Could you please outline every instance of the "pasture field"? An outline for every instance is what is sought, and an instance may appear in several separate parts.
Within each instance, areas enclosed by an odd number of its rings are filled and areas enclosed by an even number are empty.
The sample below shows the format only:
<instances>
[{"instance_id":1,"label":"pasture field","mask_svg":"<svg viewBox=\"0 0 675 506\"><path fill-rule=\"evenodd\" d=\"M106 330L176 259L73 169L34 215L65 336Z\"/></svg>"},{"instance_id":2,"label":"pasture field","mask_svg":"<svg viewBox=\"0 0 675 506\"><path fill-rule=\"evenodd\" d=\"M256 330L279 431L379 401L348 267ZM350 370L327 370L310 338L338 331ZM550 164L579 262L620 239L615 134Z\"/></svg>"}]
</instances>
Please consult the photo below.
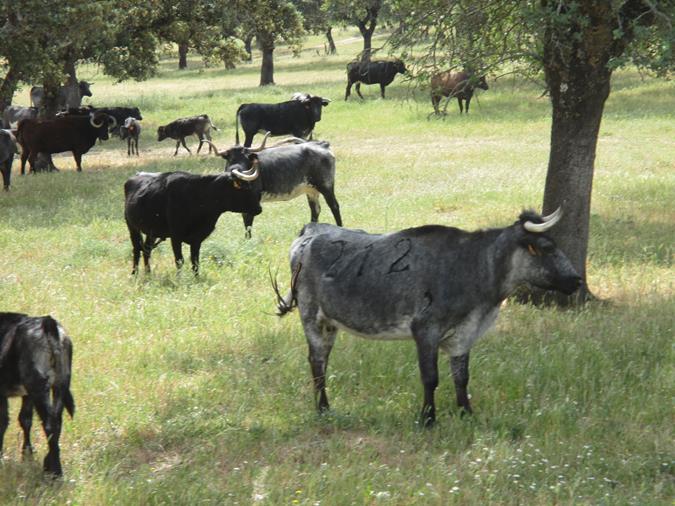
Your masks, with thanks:
<instances>
[{"instance_id":1,"label":"pasture field","mask_svg":"<svg viewBox=\"0 0 675 506\"><path fill-rule=\"evenodd\" d=\"M675 242L675 85L625 70L616 73L600 133L593 199L588 283L600 300L577 310L542 309L507 303L493 331L473 348L470 387L475 416L457 417L448 360L441 356L437 427L422 431L415 423L423 399L413 342L374 342L341 333L332 354L327 384L333 412L320 418L315 413L306 344L297 313L277 319L267 270L278 271L283 290L289 285L288 247L310 214L305 199L265 205L247 241L240 216L226 213L202 248L201 275L196 280L187 268L177 276L168 242L153 252L153 275L131 277L131 247L123 217L123 181L137 171L185 170L208 174L222 170L222 160L204 155L172 157L174 142L156 143L156 127L181 116L208 113L219 129L213 140L222 149L233 143L235 110L241 102L279 102L299 90L332 98L315 135L330 141L337 160L336 192L346 226L380 232L433 223L472 229L512 224L523 207L541 206L549 145L550 107L538 88L511 75L497 80L473 102L470 117L460 117L453 102L446 120L426 120L431 107L426 91L413 91L398 77L382 101L376 86L362 86L366 100L344 102L345 66L360 44L351 31L339 34L338 56L324 57L309 49L296 59L278 51L274 87L258 88L259 62L228 71L191 61L191 68L179 73L174 58L163 63L159 76L147 82L114 84L94 68L81 68L79 77L94 81L94 105L139 105L144 117L139 159L127 159L126 145L115 139L98 145L83 158L83 173L77 174L70 154L54 158L61 173L19 177L15 160L12 191L0 196L0 296L2 310L53 315L67 328L75 343L73 391L78 409L74 420L65 419L61 446L65 480L51 485L40 476L46 443L34 420L35 462L20 462L19 400L10 400L11 422L0 467L0 504L304 504L308 505L391 504L671 504L675 493L673 428L675 284L672 247ZM333 222L324 203L320 221ZM15 102L28 103L25 88Z\"/></svg>"}]
</instances>

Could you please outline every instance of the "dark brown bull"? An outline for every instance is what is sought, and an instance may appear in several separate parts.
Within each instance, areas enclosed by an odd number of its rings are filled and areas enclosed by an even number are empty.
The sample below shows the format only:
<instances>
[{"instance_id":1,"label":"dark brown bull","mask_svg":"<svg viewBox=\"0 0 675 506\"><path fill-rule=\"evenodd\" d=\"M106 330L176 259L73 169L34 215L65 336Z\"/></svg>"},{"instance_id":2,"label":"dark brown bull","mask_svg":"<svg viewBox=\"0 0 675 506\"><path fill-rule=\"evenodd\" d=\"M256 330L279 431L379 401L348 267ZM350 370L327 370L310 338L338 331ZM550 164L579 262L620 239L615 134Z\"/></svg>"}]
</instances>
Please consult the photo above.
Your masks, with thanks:
<instances>
[{"instance_id":1,"label":"dark brown bull","mask_svg":"<svg viewBox=\"0 0 675 506\"><path fill-rule=\"evenodd\" d=\"M464 109L462 101L465 100L465 105L466 113L469 114L469 107L475 88L480 88L484 90L488 90L488 86L484 76L478 78L466 72L445 71L434 75L431 79L431 99L435 114L440 114L439 105L442 97L457 98L461 115ZM447 107L447 103L442 114L445 114Z\"/></svg>"},{"instance_id":2,"label":"dark brown bull","mask_svg":"<svg viewBox=\"0 0 675 506\"><path fill-rule=\"evenodd\" d=\"M25 164L27 159L33 172L36 158L38 153L45 153L49 154L72 151L77 167L77 171L81 171L81 161L82 155L88 152L98 139L108 140L108 128L111 123L116 123L115 119L103 113L96 112L86 116L68 116L45 120L35 120L29 119L23 120L19 123L16 136L19 143L22 147L21 164L21 174L25 174Z\"/></svg>"}]
</instances>

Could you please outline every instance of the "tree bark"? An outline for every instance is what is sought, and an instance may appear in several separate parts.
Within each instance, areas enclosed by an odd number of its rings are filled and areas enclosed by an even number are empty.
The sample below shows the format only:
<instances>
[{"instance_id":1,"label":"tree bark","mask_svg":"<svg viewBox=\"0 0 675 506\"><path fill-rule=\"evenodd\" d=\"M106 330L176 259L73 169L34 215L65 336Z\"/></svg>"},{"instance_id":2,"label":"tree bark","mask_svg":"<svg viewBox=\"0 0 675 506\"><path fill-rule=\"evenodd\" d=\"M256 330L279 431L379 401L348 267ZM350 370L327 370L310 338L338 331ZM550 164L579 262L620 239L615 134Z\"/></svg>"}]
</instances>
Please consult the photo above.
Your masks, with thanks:
<instances>
[{"instance_id":1,"label":"tree bark","mask_svg":"<svg viewBox=\"0 0 675 506\"><path fill-rule=\"evenodd\" d=\"M40 118L49 119L54 118L58 109L58 97L60 86L58 81L47 78L43 81L44 99L38 114ZM54 165L51 154L39 152L37 156L33 169L35 172L52 171L59 171Z\"/></svg>"},{"instance_id":2,"label":"tree bark","mask_svg":"<svg viewBox=\"0 0 675 506\"><path fill-rule=\"evenodd\" d=\"M328 54L329 54L333 55L337 53L337 51L335 43L332 34L332 27L328 27L328 28L325 34L328 42Z\"/></svg>"},{"instance_id":3,"label":"tree bark","mask_svg":"<svg viewBox=\"0 0 675 506\"><path fill-rule=\"evenodd\" d=\"M274 68L273 53L275 48L274 43L260 39L261 40L262 60L261 71L260 86L275 85L273 76L274 72Z\"/></svg>"},{"instance_id":4,"label":"tree bark","mask_svg":"<svg viewBox=\"0 0 675 506\"><path fill-rule=\"evenodd\" d=\"M372 36L375 30L380 7L378 6L366 8L366 17L362 20L357 20L357 26L364 40L363 50L361 56L361 61L366 62L370 61L372 50Z\"/></svg>"},{"instance_id":5,"label":"tree bark","mask_svg":"<svg viewBox=\"0 0 675 506\"><path fill-rule=\"evenodd\" d=\"M76 74L75 61L70 58L64 65L64 70L67 76L66 82L64 86L65 98L65 108L75 108L81 106L81 96L79 90L78 82Z\"/></svg>"},{"instance_id":6,"label":"tree bark","mask_svg":"<svg viewBox=\"0 0 675 506\"><path fill-rule=\"evenodd\" d=\"M12 104L13 96L16 90L18 82L18 78L17 73L11 65L0 85L0 111L4 111L5 108Z\"/></svg>"},{"instance_id":7,"label":"tree bark","mask_svg":"<svg viewBox=\"0 0 675 506\"><path fill-rule=\"evenodd\" d=\"M187 62L188 44L184 43L180 43L178 46L179 60L178 65L178 69L181 70L187 69Z\"/></svg>"}]
</instances>

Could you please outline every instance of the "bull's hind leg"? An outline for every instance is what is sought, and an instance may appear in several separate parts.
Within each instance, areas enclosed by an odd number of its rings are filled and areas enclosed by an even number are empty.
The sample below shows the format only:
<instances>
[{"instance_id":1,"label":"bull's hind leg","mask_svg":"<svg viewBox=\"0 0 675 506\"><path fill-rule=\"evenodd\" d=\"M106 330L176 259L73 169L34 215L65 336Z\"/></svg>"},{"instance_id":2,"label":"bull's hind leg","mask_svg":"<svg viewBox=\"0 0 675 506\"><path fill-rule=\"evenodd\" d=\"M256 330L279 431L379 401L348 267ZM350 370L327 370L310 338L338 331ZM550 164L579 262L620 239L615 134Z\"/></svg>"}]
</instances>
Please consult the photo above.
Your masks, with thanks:
<instances>
[{"instance_id":1,"label":"bull's hind leg","mask_svg":"<svg viewBox=\"0 0 675 506\"><path fill-rule=\"evenodd\" d=\"M456 391L457 401L457 405L463 410L462 414L466 413L471 414L472 410L470 403L467 389L469 380L469 353L457 356L452 356L450 360L451 364L451 369Z\"/></svg>"},{"instance_id":2,"label":"bull's hind leg","mask_svg":"<svg viewBox=\"0 0 675 506\"><path fill-rule=\"evenodd\" d=\"M364 99L363 95L361 94L360 87L361 83L359 82L357 82L355 88L357 93L361 99Z\"/></svg>"},{"instance_id":3,"label":"bull's hind leg","mask_svg":"<svg viewBox=\"0 0 675 506\"><path fill-rule=\"evenodd\" d=\"M318 199L318 194L307 194L307 198L310 209L311 215L311 222L317 222L319 217L321 208L320 203Z\"/></svg>"},{"instance_id":4,"label":"bull's hind leg","mask_svg":"<svg viewBox=\"0 0 675 506\"><path fill-rule=\"evenodd\" d=\"M199 265L200 249L201 243L198 242L190 244L190 257L191 261L192 269L195 275L197 275L199 270Z\"/></svg>"},{"instance_id":5,"label":"bull's hind leg","mask_svg":"<svg viewBox=\"0 0 675 506\"><path fill-rule=\"evenodd\" d=\"M325 388L326 384L326 375L328 360L331 351L334 344L337 331L336 327L307 318L303 316L302 321L308 343L309 351L309 361L313 378L316 408L319 413L326 412L329 408L329 404Z\"/></svg>"},{"instance_id":6,"label":"bull's hind leg","mask_svg":"<svg viewBox=\"0 0 675 506\"><path fill-rule=\"evenodd\" d=\"M151 269L149 264L152 251L157 245L158 243L155 237L149 236L151 235L146 235L145 241L142 250L143 254L144 266L146 273L150 273Z\"/></svg>"},{"instance_id":7,"label":"bull's hind leg","mask_svg":"<svg viewBox=\"0 0 675 506\"><path fill-rule=\"evenodd\" d=\"M0 395L0 455L2 454L4 435L8 426L9 422L8 407L8 402L6 397Z\"/></svg>"},{"instance_id":8,"label":"bull's hind leg","mask_svg":"<svg viewBox=\"0 0 675 506\"><path fill-rule=\"evenodd\" d=\"M175 260L176 267L179 269L183 266L184 261L182 253L182 244L180 240L171 237L171 242Z\"/></svg>"},{"instance_id":9,"label":"bull's hind leg","mask_svg":"<svg viewBox=\"0 0 675 506\"><path fill-rule=\"evenodd\" d=\"M381 83L380 82L381 94L382 99L385 99L385 91L386 85L385 85Z\"/></svg>"},{"instance_id":10,"label":"bull's hind leg","mask_svg":"<svg viewBox=\"0 0 675 506\"><path fill-rule=\"evenodd\" d=\"M143 248L142 243L142 236L140 232L136 230L129 228L130 239L132 244L133 251L132 270L132 275L136 275L141 252Z\"/></svg>"},{"instance_id":11,"label":"bull's hind leg","mask_svg":"<svg viewBox=\"0 0 675 506\"><path fill-rule=\"evenodd\" d=\"M345 101L347 101L351 93L351 88L353 83L350 81L349 80L346 89L345 97Z\"/></svg>"},{"instance_id":12,"label":"bull's hind leg","mask_svg":"<svg viewBox=\"0 0 675 506\"><path fill-rule=\"evenodd\" d=\"M59 441L61 425L59 417L55 417L54 408L50 402L50 390L45 378L40 377L38 371L31 371L32 379L26 386L29 395L34 403L35 409L41 419L46 438L48 442L49 450L43 461L43 468L45 472L57 476L61 476L62 474L59 451Z\"/></svg>"},{"instance_id":13,"label":"bull's hind leg","mask_svg":"<svg viewBox=\"0 0 675 506\"><path fill-rule=\"evenodd\" d=\"M33 454L32 442L31 444L30 434L32 426L33 412L33 403L29 396L23 396L21 408L18 419L23 432L23 440L22 451L25 457Z\"/></svg>"},{"instance_id":14,"label":"bull's hind leg","mask_svg":"<svg viewBox=\"0 0 675 506\"><path fill-rule=\"evenodd\" d=\"M335 221L338 226L342 226L342 222L339 205L335 197L333 188L332 187L321 192L334 217Z\"/></svg>"},{"instance_id":15,"label":"bull's hind leg","mask_svg":"<svg viewBox=\"0 0 675 506\"><path fill-rule=\"evenodd\" d=\"M73 152L73 154L76 164L77 168L77 172L81 172L82 170L81 164L82 154L77 152Z\"/></svg>"},{"instance_id":16,"label":"bull's hind leg","mask_svg":"<svg viewBox=\"0 0 675 506\"><path fill-rule=\"evenodd\" d=\"M435 409L434 392L438 385L438 342L426 333L421 333L415 336L418 354L418 359L422 382L424 387L424 402L420 418L420 422L423 427L431 427L435 422Z\"/></svg>"}]
</instances>

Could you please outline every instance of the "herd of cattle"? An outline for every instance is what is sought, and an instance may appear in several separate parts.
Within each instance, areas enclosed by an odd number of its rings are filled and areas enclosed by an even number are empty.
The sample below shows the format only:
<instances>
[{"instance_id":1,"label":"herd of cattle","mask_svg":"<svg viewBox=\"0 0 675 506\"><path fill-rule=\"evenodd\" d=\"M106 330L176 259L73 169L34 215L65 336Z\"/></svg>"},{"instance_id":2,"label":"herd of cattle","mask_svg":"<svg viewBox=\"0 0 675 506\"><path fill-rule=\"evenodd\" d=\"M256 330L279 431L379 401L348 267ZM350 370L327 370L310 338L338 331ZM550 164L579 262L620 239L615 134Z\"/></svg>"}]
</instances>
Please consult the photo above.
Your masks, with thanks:
<instances>
[{"instance_id":1,"label":"herd of cattle","mask_svg":"<svg viewBox=\"0 0 675 506\"><path fill-rule=\"evenodd\" d=\"M468 392L470 348L495 322L502 302L523 284L572 294L583 281L547 232L562 218L560 208L546 217L526 210L508 227L470 232L434 224L381 235L342 227L340 208L334 193L335 159L328 142L308 139L329 100L301 92L281 104L243 104L237 111L237 144L219 151L208 133L215 128L207 115L184 118L158 128L158 139L171 138L188 150L184 138L197 134L199 142L224 161L223 172L201 176L184 172L138 173L124 182L125 216L133 249L132 274L137 275L141 254L148 273L152 250L165 240L170 239L177 269L183 265L182 243L189 244L193 272L198 274L200 245L212 233L221 214L228 211L242 214L248 238L254 217L262 212L261 202L307 196L312 217L290 247L290 288L283 297L275 279L271 279L280 317L298 307L309 350L309 359L319 413L329 408L325 387L328 360L338 329L371 339L413 339L416 343L424 396L420 424L431 427L435 420L434 392L438 384L438 349L448 353L460 412L472 413ZM0 312L0 447L9 422L7 397L22 396L19 421L24 433L23 452L31 453L30 431L34 408L41 419L50 447L43 464L45 472L60 477L59 441L63 408L73 415L75 407L70 389L72 344L64 329L52 318ZM66 111L54 120L21 119L15 135L22 148L22 174L26 158L32 164L37 154L71 150L81 171L81 157L99 139L107 139L111 131L129 140L128 154L136 153L142 115L137 108L75 108ZM405 66L399 62L376 62L356 72L350 64L347 97L353 83L380 84L383 98L384 88ZM446 74L438 76L439 83L455 87L449 91L433 89L432 101L436 110L442 94L464 100L468 109L474 85L487 90L484 78ZM319 224L319 195L324 196L337 225ZM12 151L14 131L0 130L0 153ZM290 138L267 147L268 135L293 134ZM259 147L251 147L253 136L262 130L267 132ZM239 144L238 123L246 134L244 145ZM8 158L1 159L4 177Z\"/></svg>"}]
</instances>

